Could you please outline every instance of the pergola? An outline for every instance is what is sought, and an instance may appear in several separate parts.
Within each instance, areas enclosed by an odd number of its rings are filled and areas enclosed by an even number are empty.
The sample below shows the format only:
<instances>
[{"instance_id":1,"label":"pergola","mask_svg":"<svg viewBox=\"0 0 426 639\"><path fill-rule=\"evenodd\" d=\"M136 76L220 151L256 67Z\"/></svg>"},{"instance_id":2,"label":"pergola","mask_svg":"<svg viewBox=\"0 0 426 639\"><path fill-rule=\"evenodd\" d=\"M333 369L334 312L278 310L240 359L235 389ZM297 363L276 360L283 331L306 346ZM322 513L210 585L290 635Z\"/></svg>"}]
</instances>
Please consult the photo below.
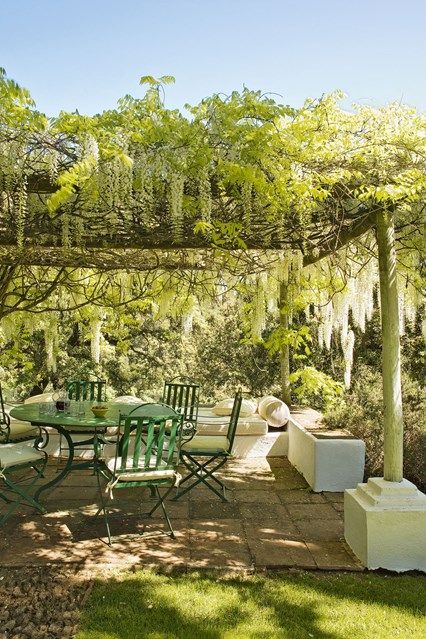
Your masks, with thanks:
<instances>
[{"instance_id":1,"label":"pergola","mask_svg":"<svg viewBox=\"0 0 426 639\"><path fill-rule=\"evenodd\" d=\"M93 160L97 153L80 150L94 135L90 126L79 132L77 115L68 132L30 131L20 152L19 169L11 178L4 169L0 173L3 195L0 207L0 274L6 287L11 270L26 266L95 268L99 270L203 270L220 272L227 267L241 273L253 272L286 251L299 251L304 267L334 254L346 246L361 240L367 232L375 233L380 274L380 293L383 345L384 434L384 479L363 489L364 498L353 490L347 505L347 540L369 566L365 538L371 534L360 522L360 499L375 500L380 508L408 509L407 498L417 509L420 498L414 486L403 480L403 424L400 369L399 324L395 235L407 236L421 215L413 204L411 219L394 214L397 208L391 198L363 196L361 171L374 170L355 159L358 172L348 173L336 164L336 150L331 158L314 158L309 162L283 144L282 158L276 149L262 162L253 154L275 134L282 140L289 133L279 127L284 117L298 119L286 108L265 105L258 96L257 102L242 100L237 104L247 112L234 114L235 139L230 142L230 127L217 130L221 115L215 116L212 101L210 115L197 116L187 127L192 134L206 137L188 141L184 133L185 161L170 168L171 158L183 156L174 134L172 149L156 136L138 152L134 121L129 127L127 147L121 144L125 119L110 128L115 150L105 144L103 162ZM140 104L130 104L124 115L145 124L166 117L165 110L157 104L155 113ZM211 148L210 168L202 188L195 185L198 168L190 161L197 148ZM140 182L158 154L162 159L162 169L157 172L150 192ZM4 144L13 144L10 124L1 129ZM208 211L193 204L208 189ZM109 193L117 167L118 198ZM311 191L298 199L297 190L306 180ZM56 159L55 172L46 169L52 148ZM236 160L232 155L244 135L245 147ZM124 149L132 158L133 166L129 182L128 163L122 156ZM18 141L26 126L25 122L16 131ZM281 172L287 176L284 185L279 183ZM333 135L338 135L339 121L333 126ZM368 188L378 188L374 177ZM146 172L140 176L136 169L139 165ZM390 567L387 556L380 565ZM319 111L318 122L322 127L323 117ZM261 134L255 145L251 138ZM148 194L151 199L147 216Z\"/></svg>"}]
</instances>

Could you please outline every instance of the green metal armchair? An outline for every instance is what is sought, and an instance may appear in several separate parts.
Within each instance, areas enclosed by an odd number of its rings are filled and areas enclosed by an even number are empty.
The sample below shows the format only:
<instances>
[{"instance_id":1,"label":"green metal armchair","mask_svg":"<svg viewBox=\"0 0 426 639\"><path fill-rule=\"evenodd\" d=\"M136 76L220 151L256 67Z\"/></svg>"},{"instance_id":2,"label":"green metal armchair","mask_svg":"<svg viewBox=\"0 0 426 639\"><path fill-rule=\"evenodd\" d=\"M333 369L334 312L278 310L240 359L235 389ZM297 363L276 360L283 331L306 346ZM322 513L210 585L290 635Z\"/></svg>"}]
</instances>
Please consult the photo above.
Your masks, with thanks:
<instances>
[{"instance_id":1,"label":"green metal armchair","mask_svg":"<svg viewBox=\"0 0 426 639\"><path fill-rule=\"evenodd\" d=\"M180 460L190 472L181 480L176 497L173 499L177 499L201 483L205 485L224 501L227 501L226 492L226 486L214 474L224 465L231 455L242 401L242 393L240 389L235 397L226 436L206 436L196 435L189 441L182 444L180 452ZM189 483L181 491L181 485Z\"/></svg>"},{"instance_id":2,"label":"green metal armchair","mask_svg":"<svg viewBox=\"0 0 426 639\"><path fill-rule=\"evenodd\" d=\"M161 506L168 528L167 534L174 539L174 532L165 507L164 501L173 489L179 482L180 476L176 468L177 462L175 452L179 447L183 420L183 416L177 413L167 419L158 416L146 417L132 414L120 417L118 432L118 439L115 455L109 459L103 460L98 457L95 462L95 471L97 475L100 501L100 506L95 516L103 513L106 526L109 546L112 542L109 521L109 510L107 502L104 496L100 480L101 476L107 478L107 491L111 500L114 490L124 488L150 488L155 494L157 501L146 516L150 517ZM159 487L167 487L166 493L161 495ZM133 446L133 453L129 452L131 442Z\"/></svg>"}]
</instances>

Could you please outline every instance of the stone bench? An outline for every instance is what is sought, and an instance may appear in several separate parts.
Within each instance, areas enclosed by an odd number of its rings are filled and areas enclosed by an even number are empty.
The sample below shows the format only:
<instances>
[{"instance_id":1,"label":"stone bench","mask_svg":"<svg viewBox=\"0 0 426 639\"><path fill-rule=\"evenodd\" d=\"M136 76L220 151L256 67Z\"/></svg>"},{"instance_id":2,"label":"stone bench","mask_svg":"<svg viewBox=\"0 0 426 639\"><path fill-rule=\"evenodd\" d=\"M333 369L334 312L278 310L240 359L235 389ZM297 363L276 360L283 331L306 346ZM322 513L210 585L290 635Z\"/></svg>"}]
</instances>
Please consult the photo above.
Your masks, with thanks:
<instances>
[{"instance_id":1,"label":"stone bench","mask_svg":"<svg viewBox=\"0 0 426 639\"><path fill-rule=\"evenodd\" d=\"M356 487L363 480L365 457L365 442L344 431L329 431L317 429L309 430L298 421L296 417L291 415L288 426L288 458L290 462L305 478L314 492L330 491L335 492L341 492L347 489Z\"/></svg>"}]
</instances>

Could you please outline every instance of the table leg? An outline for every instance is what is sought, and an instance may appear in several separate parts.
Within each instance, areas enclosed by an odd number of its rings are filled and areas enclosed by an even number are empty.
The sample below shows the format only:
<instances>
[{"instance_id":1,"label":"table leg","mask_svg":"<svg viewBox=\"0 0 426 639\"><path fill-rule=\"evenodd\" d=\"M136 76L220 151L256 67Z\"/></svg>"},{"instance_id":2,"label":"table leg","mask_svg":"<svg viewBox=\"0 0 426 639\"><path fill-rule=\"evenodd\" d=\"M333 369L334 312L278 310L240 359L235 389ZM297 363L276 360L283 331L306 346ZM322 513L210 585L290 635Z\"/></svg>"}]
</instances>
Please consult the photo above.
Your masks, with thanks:
<instances>
[{"instance_id":1,"label":"table leg","mask_svg":"<svg viewBox=\"0 0 426 639\"><path fill-rule=\"evenodd\" d=\"M62 471L55 476L51 481L41 485L35 493L34 498L37 502L39 499L39 497L42 492L58 484L70 471L74 457L74 444L72 439L70 435L66 429L59 425L54 425L50 424L48 428L53 428L58 431L59 434L63 435L68 445L68 449L69 453L67 458L66 463Z\"/></svg>"}]
</instances>

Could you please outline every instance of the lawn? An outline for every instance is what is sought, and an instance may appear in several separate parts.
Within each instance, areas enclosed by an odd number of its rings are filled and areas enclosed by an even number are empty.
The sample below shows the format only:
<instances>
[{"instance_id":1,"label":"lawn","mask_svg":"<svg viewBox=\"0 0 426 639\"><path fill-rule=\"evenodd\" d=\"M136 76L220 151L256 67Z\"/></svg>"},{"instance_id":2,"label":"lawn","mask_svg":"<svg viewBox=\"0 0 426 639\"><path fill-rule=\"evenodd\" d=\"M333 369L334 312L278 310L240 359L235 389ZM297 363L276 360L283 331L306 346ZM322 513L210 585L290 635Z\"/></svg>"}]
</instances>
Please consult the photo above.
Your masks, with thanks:
<instances>
[{"instance_id":1,"label":"lawn","mask_svg":"<svg viewBox=\"0 0 426 639\"><path fill-rule=\"evenodd\" d=\"M141 571L97 582L83 615L78 639L307 639L357 639L422 638L426 636L426 580L419 576L393 576L372 574L306 573L281 574L270 577L259 576L223 577L195 573L178 576L167 576Z\"/></svg>"}]
</instances>

